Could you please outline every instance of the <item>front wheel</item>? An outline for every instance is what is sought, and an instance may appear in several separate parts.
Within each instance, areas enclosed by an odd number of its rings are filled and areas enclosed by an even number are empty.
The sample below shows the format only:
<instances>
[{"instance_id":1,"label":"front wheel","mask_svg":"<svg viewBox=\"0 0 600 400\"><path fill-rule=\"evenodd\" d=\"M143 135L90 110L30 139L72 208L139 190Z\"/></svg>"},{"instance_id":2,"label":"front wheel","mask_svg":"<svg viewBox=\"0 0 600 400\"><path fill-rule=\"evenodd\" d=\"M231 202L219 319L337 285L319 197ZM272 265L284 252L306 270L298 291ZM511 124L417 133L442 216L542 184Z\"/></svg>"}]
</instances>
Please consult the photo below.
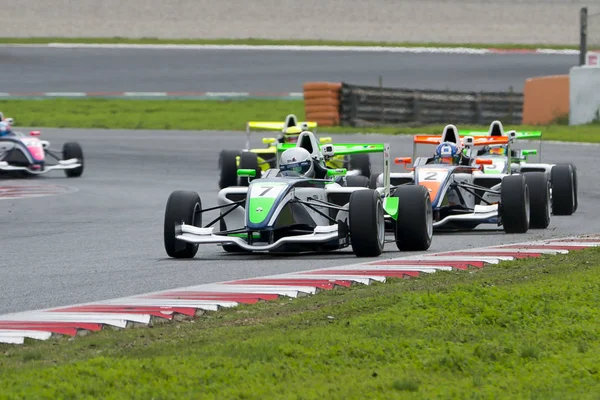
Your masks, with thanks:
<instances>
[{"instance_id":1,"label":"front wheel","mask_svg":"<svg viewBox=\"0 0 600 400\"><path fill-rule=\"evenodd\" d=\"M530 223L530 207L529 190L524 175L510 175L503 178L501 184L501 215L503 227L506 233L527 233Z\"/></svg>"},{"instance_id":2,"label":"front wheel","mask_svg":"<svg viewBox=\"0 0 600 400\"><path fill-rule=\"evenodd\" d=\"M237 164L237 158L240 154L240 151L228 150L222 150L219 155L218 165L220 173L219 180L218 184L220 189L221 189L233 186L237 186L238 181L237 172L238 167Z\"/></svg>"},{"instance_id":3,"label":"front wheel","mask_svg":"<svg viewBox=\"0 0 600 400\"><path fill-rule=\"evenodd\" d=\"M546 173L544 172L528 172L524 174L529 191L530 199L530 208L531 212L530 221L530 228L537 229L544 229L548 227L550 223L551 214L550 195L550 182Z\"/></svg>"},{"instance_id":4,"label":"front wheel","mask_svg":"<svg viewBox=\"0 0 600 400\"><path fill-rule=\"evenodd\" d=\"M383 207L381 198L377 191L368 189L354 191L350 196L349 203L349 226L351 245L355 255L359 257L378 257L383 251L385 240L385 224Z\"/></svg>"},{"instance_id":5,"label":"front wheel","mask_svg":"<svg viewBox=\"0 0 600 400\"><path fill-rule=\"evenodd\" d=\"M559 164L552 167L551 172L552 194L552 211L554 215L570 215L574 213L577 205L575 176L575 172L571 164Z\"/></svg>"},{"instance_id":6,"label":"front wheel","mask_svg":"<svg viewBox=\"0 0 600 400\"><path fill-rule=\"evenodd\" d=\"M258 158L257 154L251 152L245 151L241 153L240 162L240 169L254 169L256 172L256 178L260 178L262 173L261 169L258 162ZM240 186L249 186L249 182L254 178L247 178L243 177L245 178L240 178L240 183L239 181Z\"/></svg>"},{"instance_id":7,"label":"front wheel","mask_svg":"<svg viewBox=\"0 0 600 400\"><path fill-rule=\"evenodd\" d=\"M196 192L179 190L172 193L168 198L165 211L164 226L164 244L166 252L170 257L177 258L193 258L196 254L198 250L198 245L181 241L176 238L177 233L175 229L176 224L184 224L198 227L202 227L202 206L200 197Z\"/></svg>"},{"instance_id":8,"label":"front wheel","mask_svg":"<svg viewBox=\"0 0 600 400\"><path fill-rule=\"evenodd\" d=\"M81 146L76 142L68 142L63 145L63 160L73 159L77 159L81 165L77 168L67 169L64 170L67 177L79 177L82 175L84 168L84 161L83 152Z\"/></svg>"},{"instance_id":9,"label":"front wheel","mask_svg":"<svg viewBox=\"0 0 600 400\"><path fill-rule=\"evenodd\" d=\"M402 251L423 251L429 249L432 241L433 233L433 210L428 190L424 186L418 185L409 185L396 188L393 197L398 199L398 214L397 219L393 222L394 230L395 242L398 249Z\"/></svg>"}]
</instances>

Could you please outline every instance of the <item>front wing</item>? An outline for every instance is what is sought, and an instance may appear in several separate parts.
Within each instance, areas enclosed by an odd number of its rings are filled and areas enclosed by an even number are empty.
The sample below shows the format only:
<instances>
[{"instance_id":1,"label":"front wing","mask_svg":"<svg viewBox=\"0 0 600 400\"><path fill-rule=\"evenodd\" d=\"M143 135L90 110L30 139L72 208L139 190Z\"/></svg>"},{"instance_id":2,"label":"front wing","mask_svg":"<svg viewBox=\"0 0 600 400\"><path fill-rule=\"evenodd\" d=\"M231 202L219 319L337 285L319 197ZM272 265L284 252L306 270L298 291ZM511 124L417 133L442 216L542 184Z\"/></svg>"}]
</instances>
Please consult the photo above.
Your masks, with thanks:
<instances>
[{"instance_id":1,"label":"front wing","mask_svg":"<svg viewBox=\"0 0 600 400\"><path fill-rule=\"evenodd\" d=\"M77 159L73 158L74 159L62 160L58 161L58 164L52 165L47 165L42 169L38 170L32 169L26 166L17 166L11 165L5 161L0 161L0 171L12 172L13 171L23 171L35 175L40 175L45 174L51 171L58 170L62 170L73 169L81 167L83 165Z\"/></svg>"},{"instance_id":2,"label":"front wing","mask_svg":"<svg viewBox=\"0 0 600 400\"><path fill-rule=\"evenodd\" d=\"M241 237L221 235L214 233L214 227L205 228L201 228L190 225L182 224L175 226L176 239L189 243L198 244L234 244L245 250L253 252L263 252L276 250L287 244L297 244L304 243L321 244L338 240L343 240L343 237L340 239L340 228L339 224L327 226L317 226L312 233L301 235L284 237L270 244L250 244Z\"/></svg>"}]
</instances>

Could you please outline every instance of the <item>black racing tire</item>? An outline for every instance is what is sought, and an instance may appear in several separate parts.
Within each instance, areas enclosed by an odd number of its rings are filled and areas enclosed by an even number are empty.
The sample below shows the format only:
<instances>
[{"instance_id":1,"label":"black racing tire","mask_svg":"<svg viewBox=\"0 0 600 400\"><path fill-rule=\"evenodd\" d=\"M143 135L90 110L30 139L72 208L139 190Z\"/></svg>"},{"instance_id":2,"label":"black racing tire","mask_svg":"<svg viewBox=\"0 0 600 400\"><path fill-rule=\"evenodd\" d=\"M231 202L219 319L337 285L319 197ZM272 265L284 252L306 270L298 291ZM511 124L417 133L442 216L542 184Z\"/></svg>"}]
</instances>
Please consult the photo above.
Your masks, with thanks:
<instances>
[{"instance_id":1,"label":"black racing tire","mask_svg":"<svg viewBox=\"0 0 600 400\"><path fill-rule=\"evenodd\" d=\"M380 195L374 190L368 189L354 191L351 193L349 201L349 229L351 244L354 254L358 257L378 257L383 251L385 243L385 225L383 205Z\"/></svg>"},{"instance_id":2,"label":"black racing tire","mask_svg":"<svg viewBox=\"0 0 600 400\"><path fill-rule=\"evenodd\" d=\"M399 199L398 218L393 222L396 247L401 251L423 251L429 249L432 242L433 234L433 210L428 190L424 186L418 185L408 185L397 187L393 195Z\"/></svg>"},{"instance_id":3,"label":"black racing tire","mask_svg":"<svg viewBox=\"0 0 600 400\"><path fill-rule=\"evenodd\" d=\"M177 258L193 258L196 254L198 250L198 244L187 243L176 239L175 223L182 223L198 227L202 227L202 206L200 197L196 192L179 190L173 192L168 198L165 211L164 226L164 244L166 252L170 257Z\"/></svg>"},{"instance_id":4,"label":"black racing tire","mask_svg":"<svg viewBox=\"0 0 600 400\"><path fill-rule=\"evenodd\" d=\"M362 187L369 188L370 181L367 177L360 175L357 176L354 175L350 176L346 176L346 186L349 187Z\"/></svg>"},{"instance_id":5,"label":"black racing tire","mask_svg":"<svg viewBox=\"0 0 600 400\"><path fill-rule=\"evenodd\" d=\"M504 231L507 233L527 233L530 223L530 210L529 189L524 175L508 175L503 178L501 184L501 217Z\"/></svg>"},{"instance_id":6,"label":"black racing tire","mask_svg":"<svg viewBox=\"0 0 600 400\"><path fill-rule=\"evenodd\" d=\"M375 189L378 187L377 182L378 178L380 174L372 174L370 178L370 181L369 186L371 189Z\"/></svg>"},{"instance_id":7,"label":"black racing tire","mask_svg":"<svg viewBox=\"0 0 600 400\"><path fill-rule=\"evenodd\" d=\"M233 186L237 186L238 182L237 169L238 169L236 157L240 155L240 152L235 150L222 150L219 155L218 163L220 172L219 180L218 184L220 189L222 189Z\"/></svg>"},{"instance_id":8,"label":"black racing tire","mask_svg":"<svg viewBox=\"0 0 600 400\"><path fill-rule=\"evenodd\" d=\"M545 172L528 172L523 174L525 176L527 185L529 189L530 205L530 228L535 229L545 229L549 226L551 217L551 202L550 191L551 185L548 176Z\"/></svg>"},{"instance_id":9,"label":"black racing tire","mask_svg":"<svg viewBox=\"0 0 600 400\"><path fill-rule=\"evenodd\" d=\"M577 211L578 205L578 186L577 171L577 167L573 164L571 164L573 170L573 174L574 190L575 204L573 213L575 213Z\"/></svg>"},{"instance_id":10,"label":"black racing tire","mask_svg":"<svg viewBox=\"0 0 600 400\"><path fill-rule=\"evenodd\" d=\"M75 158L79 160L82 166L76 168L64 170L66 176L70 178L73 177L79 177L82 175L84 168L84 158L82 149L78 142L68 142L64 143L62 151L64 160Z\"/></svg>"},{"instance_id":11,"label":"black racing tire","mask_svg":"<svg viewBox=\"0 0 600 400\"><path fill-rule=\"evenodd\" d=\"M371 174L371 163L369 154L365 153L360 153L356 154L350 154L349 165L350 169L356 169L361 171L361 175L365 177L370 178Z\"/></svg>"},{"instance_id":12,"label":"black racing tire","mask_svg":"<svg viewBox=\"0 0 600 400\"><path fill-rule=\"evenodd\" d=\"M258 154L251 152L245 151L241 153L240 162L240 169L253 169L257 172L255 178L256 178L260 178L262 172L258 162ZM243 177L239 179L239 186L249 186L249 182L253 180L254 178L249 178Z\"/></svg>"},{"instance_id":13,"label":"black racing tire","mask_svg":"<svg viewBox=\"0 0 600 400\"><path fill-rule=\"evenodd\" d=\"M570 215L574 213L576 204L574 172L572 166L569 164L559 164L552 167L551 171L552 193L552 213L555 215Z\"/></svg>"}]
</instances>

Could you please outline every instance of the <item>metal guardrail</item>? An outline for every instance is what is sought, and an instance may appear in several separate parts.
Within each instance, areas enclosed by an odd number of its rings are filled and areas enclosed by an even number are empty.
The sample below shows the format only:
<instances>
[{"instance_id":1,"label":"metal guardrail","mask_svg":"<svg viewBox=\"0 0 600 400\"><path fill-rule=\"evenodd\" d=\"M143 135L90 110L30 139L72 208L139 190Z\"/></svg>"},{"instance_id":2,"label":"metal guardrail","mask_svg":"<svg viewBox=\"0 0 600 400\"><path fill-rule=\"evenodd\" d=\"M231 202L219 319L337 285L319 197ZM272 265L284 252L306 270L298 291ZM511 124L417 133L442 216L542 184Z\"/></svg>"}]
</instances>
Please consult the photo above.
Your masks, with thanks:
<instances>
[{"instance_id":1,"label":"metal guardrail","mask_svg":"<svg viewBox=\"0 0 600 400\"><path fill-rule=\"evenodd\" d=\"M414 125L455 123L485 125L494 120L501 120L507 124L520 124L522 120L523 100L523 94L509 91L503 92L469 92L403 89L386 88L374 86L360 86L343 83L340 95L340 124L348 126L393 125Z\"/></svg>"}]
</instances>

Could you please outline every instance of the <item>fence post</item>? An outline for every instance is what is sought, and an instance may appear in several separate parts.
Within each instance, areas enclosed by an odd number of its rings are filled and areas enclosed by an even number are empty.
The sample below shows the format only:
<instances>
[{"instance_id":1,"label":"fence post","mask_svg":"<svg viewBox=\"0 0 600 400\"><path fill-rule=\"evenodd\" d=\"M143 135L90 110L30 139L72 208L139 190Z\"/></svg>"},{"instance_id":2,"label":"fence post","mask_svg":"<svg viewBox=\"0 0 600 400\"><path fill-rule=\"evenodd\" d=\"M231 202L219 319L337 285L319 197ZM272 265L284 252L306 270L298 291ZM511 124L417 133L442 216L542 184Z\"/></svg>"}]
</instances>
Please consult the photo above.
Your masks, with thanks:
<instances>
[{"instance_id":1,"label":"fence post","mask_svg":"<svg viewBox=\"0 0 600 400\"><path fill-rule=\"evenodd\" d=\"M586 65L587 41L587 34L588 12L587 7L582 7L580 11L580 42L579 65Z\"/></svg>"}]
</instances>

